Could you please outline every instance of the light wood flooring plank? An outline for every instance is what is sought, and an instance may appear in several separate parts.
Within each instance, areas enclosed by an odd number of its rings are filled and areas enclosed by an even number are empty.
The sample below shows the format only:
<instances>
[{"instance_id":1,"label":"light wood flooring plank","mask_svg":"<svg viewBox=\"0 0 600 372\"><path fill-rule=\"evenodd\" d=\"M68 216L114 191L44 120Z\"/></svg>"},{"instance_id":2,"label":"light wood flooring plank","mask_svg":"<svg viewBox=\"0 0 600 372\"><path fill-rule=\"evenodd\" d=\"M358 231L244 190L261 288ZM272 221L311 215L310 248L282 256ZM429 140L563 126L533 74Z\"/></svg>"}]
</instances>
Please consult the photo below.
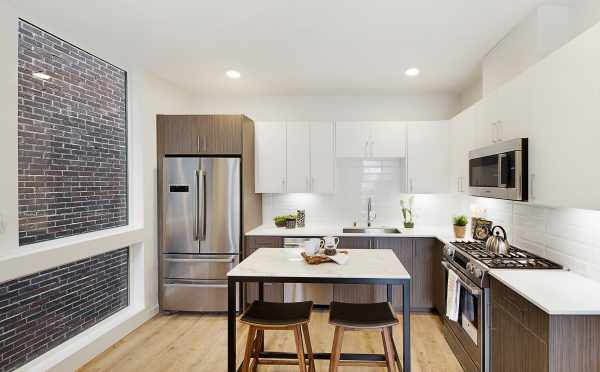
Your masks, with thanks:
<instances>
[{"instance_id":1,"label":"light wood flooring plank","mask_svg":"<svg viewBox=\"0 0 600 372\"><path fill-rule=\"evenodd\" d=\"M192 372L215 372L226 371L226 350L227 322L225 316L182 313L171 315L158 315L144 324L81 368L78 372ZM436 315L411 315L413 372L462 372L461 368L445 340L442 331L442 324ZM381 334L377 332L346 332L341 352L374 353L383 353ZM326 311L314 310L309 327L314 352L331 351L334 328L327 324L328 315ZM266 331L265 344L266 350L295 352L293 333L288 331ZM238 323L237 353L240 363L248 327ZM288 372L297 371L299 367L289 366L259 366L258 372ZM355 372L363 369L375 372L386 371L382 368L340 367L339 372ZM394 340L401 354L401 326L394 328ZM328 371L328 361L316 361L317 372Z\"/></svg>"}]
</instances>

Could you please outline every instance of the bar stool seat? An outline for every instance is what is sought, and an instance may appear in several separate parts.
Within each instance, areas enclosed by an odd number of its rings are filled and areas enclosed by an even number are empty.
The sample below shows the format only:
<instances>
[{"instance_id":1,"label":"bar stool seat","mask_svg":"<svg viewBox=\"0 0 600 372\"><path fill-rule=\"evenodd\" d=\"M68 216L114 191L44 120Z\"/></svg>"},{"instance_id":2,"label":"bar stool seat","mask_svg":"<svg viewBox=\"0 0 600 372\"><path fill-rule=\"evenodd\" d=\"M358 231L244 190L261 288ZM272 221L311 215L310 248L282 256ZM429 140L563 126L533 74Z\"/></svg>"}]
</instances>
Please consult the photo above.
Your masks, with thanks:
<instances>
[{"instance_id":1,"label":"bar stool seat","mask_svg":"<svg viewBox=\"0 0 600 372\"><path fill-rule=\"evenodd\" d=\"M331 302L330 315L329 320L330 324L347 328L378 328L394 326L399 323L391 307L388 302L378 303L357 304L351 303Z\"/></svg>"},{"instance_id":2,"label":"bar stool seat","mask_svg":"<svg viewBox=\"0 0 600 372\"><path fill-rule=\"evenodd\" d=\"M256 371L258 364L281 365L298 365L301 372L306 372L307 365L304 350L304 342L306 344L309 372L316 372L308 326L313 305L313 302L279 303L254 301L242 316L240 322L249 325L249 330L241 372ZM269 359L260 359L260 353L264 347L264 330L288 330L293 331L298 359L277 360Z\"/></svg>"},{"instance_id":3,"label":"bar stool seat","mask_svg":"<svg viewBox=\"0 0 600 372\"><path fill-rule=\"evenodd\" d=\"M395 370L394 364L401 370L399 363L398 354L392 336L392 332L393 326L398 324L399 322L390 304L386 302L380 303L357 304L351 303L332 302L330 305L330 312L329 323L335 327L334 341L332 348L329 371L336 372L339 366L371 366L375 367L384 366L391 372ZM384 349L385 361L358 361L340 360L343 337L345 331L378 331L381 333Z\"/></svg>"},{"instance_id":4,"label":"bar stool seat","mask_svg":"<svg viewBox=\"0 0 600 372\"><path fill-rule=\"evenodd\" d=\"M244 314L241 319L242 322L265 326L292 325L306 323L310 320L310 316L313 304L312 302L282 303L263 302L255 301Z\"/></svg>"}]
</instances>

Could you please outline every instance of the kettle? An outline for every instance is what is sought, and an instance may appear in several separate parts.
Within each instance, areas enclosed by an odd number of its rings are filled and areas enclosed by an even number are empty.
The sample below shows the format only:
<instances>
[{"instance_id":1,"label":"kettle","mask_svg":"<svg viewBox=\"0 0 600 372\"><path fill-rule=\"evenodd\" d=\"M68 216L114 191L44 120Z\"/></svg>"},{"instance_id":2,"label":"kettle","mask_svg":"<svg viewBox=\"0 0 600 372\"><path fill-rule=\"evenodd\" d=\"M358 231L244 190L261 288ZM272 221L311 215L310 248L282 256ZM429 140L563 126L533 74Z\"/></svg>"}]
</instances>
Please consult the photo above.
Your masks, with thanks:
<instances>
[{"instance_id":1,"label":"kettle","mask_svg":"<svg viewBox=\"0 0 600 372\"><path fill-rule=\"evenodd\" d=\"M486 242L486 249L491 252L496 254L503 255L507 253L510 247L510 245L507 239L507 234L504 228L498 225L491 228L490 232L490 236Z\"/></svg>"}]
</instances>

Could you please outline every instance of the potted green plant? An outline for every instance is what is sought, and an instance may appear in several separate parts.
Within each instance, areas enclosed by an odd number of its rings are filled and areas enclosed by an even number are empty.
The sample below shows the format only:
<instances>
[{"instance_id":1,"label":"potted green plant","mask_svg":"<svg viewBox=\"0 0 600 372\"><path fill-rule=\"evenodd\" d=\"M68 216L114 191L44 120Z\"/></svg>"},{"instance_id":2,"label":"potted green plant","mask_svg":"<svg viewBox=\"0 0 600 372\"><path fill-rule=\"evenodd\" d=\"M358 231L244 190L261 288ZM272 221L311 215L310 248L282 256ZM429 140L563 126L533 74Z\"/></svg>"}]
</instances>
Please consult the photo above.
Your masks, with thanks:
<instances>
[{"instance_id":1,"label":"potted green plant","mask_svg":"<svg viewBox=\"0 0 600 372\"><path fill-rule=\"evenodd\" d=\"M294 224L295 226L296 214L290 214L288 215L282 215L276 216L273 218L274 224L278 227L287 227L288 225L288 221L294 220Z\"/></svg>"},{"instance_id":2,"label":"potted green plant","mask_svg":"<svg viewBox=\"0 0 600 372\"><path fill-rule=\"evenodd\" d=\"M414 228L413 210L414 200L414 196L410 196L406 202L403 198L401 201L400 200L404 222L404 227L408 229L410 229Z\"/></svg>"},{"instance_id":3,"label":"potted green plant","mask_svg":"<svg viewBox=\"0 0 600 372\"><path fill-rule=\"evenodd\" d=\"M468 223L468 217L464 215L460 215L458 216L453 217L453 224L455 237L458 239L464 239L466 231L466 227Z\"/></svg>"}]
</instances>

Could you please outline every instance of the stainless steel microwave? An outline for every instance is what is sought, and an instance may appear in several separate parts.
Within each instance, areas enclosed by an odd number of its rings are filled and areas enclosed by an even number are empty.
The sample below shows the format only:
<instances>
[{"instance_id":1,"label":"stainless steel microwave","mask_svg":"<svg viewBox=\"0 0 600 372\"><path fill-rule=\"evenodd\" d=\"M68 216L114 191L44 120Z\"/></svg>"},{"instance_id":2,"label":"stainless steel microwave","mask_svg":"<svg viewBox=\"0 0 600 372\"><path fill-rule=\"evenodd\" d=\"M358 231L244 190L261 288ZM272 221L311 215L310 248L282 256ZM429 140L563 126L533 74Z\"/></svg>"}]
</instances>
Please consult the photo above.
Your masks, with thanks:
<instances>
[{"instance_id":1,"label":"stainless steel microwave","mask_svg":"<svg viewBox=\"0 0 600 372\"><path fill-rule=\"evenodd\" d=\"M512 140L501 142L469 152L469 194L475 196L520 201L526 201L528 197L528 183L527 179L528 171L528 138L520 138Z\"/></svg>"}]
</instances>

